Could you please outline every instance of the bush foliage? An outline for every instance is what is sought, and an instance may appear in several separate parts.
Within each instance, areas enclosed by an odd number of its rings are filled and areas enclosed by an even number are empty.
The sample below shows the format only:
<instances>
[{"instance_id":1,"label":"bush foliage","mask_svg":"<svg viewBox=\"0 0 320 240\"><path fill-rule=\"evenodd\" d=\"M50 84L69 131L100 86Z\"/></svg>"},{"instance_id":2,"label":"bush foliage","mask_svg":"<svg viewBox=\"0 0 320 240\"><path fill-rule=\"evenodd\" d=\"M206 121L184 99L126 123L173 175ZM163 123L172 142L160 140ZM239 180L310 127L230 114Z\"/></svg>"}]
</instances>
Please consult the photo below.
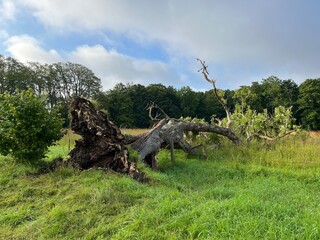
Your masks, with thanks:
<instances>
[{"instance_id":1,"label":"bush foliage","mask_svg":"<svg viewBox=\"0 0 320 240\"><path fill-rule=\"evenodd\" d=\"M42 96L36 96L33 90L29 89L29 90L22 91L15 95L10 95L9 93L1 94L0 99L0 153L4 155L11 155L14 159L23 161L34 162L41 159L48 149L48 146L52 145L54 141L59 140L62 136L61 128L63 121L58 114L56 109L52 109L48 108L46 98Z\"/></svg>"}]
</instances>

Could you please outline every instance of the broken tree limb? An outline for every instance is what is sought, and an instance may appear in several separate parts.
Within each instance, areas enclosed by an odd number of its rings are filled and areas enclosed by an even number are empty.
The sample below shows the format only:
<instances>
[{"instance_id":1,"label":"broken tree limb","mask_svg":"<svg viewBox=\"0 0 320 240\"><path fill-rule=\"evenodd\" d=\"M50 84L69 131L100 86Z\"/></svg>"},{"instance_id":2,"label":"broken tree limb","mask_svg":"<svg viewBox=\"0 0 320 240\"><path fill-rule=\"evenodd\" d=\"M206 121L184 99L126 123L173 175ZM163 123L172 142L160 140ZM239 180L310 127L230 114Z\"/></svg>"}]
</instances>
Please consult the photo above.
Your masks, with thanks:
<instances>
[{"instance_id":1,"label":"broken tree limb","mask_svg":"<svg viewBox=\"0 0 320 240\"><path fill-rule=\"evenodd\" d=\"M146 162L146 159L150 159L150 155L156 155L156 154L164 144L169 144L170 148L172 162L175 160L173 150L173 145L176 144L180 145L187 152L192 151L193 147L184 140L184 132L188 131L199 132L212 132L226 137L236 144L242 143L240 140L230 129L203 123L196 123L179 120L170 118L167 118L160 121L148 132L131 144L132 148L138 152L140 160Z\"/></svg>"},{"instance_id":2,"label":"broken tree limb","mask_svg":"<svg viewBox=\"0 0 320 240\"><path fill-rule=\"evenodd\" d=\"M156 160L156 153L164 146L169 146L172 162L175 162L174 150L174 146L177 145L190 155L195 152L196 147L191 146L184 138L185 133L189 131L194 133L205 132L212 132L229 138L233 143L238 144L242 141L232 132L230 128L225 128L220 126L216 126L204 123L195 123L171 118L159 107L153 103L148 108L150 120L158 121L149 132L143 134L138 137L127 137L125 141L127 143L131 143L132 148L136 150L138 153L140 160L152 168L155 169L157 165ZM159 120L159 116L158 112L154 118L151 112L155 109L166 118ZM208 73L204 64L204 72Z\"/></svg>"},{"instance_id":3,"label":"broken tree limb","mask_svg":"<svg viewBox=\"0 0 320 240\"><path fill-rule=\"evenodd\" d=\"M147 179L144 174L137 169L135 163L129 160L129 154L124 142L125 138L120 131L106 116L103 112L96 110L92 103L84 98L77 97L72 100L70 113L71 115L71 129L82 137L81 139L76 141L75 148L69 153L71 162L82 169L94 168L95 167L110 169L116 172L126 174L139 181L146 181Z\"/></svg>"},{"instance_id":4,"label":"broken tree limb","mask_svg":"<svg viewBox=\"0 0 320 240\"><path fill-rule=\"evenodd\" d=\"M158 106L153 102L147 107L147 109L149 114L149 118L153 121L158 121L162 120L158 118L161 114L165 117L164 118L168 119L169 117L162 108ZM152 112L154 109L157 110L156 116L154 116L153 117Z\"/></svg>"}]
</instances>

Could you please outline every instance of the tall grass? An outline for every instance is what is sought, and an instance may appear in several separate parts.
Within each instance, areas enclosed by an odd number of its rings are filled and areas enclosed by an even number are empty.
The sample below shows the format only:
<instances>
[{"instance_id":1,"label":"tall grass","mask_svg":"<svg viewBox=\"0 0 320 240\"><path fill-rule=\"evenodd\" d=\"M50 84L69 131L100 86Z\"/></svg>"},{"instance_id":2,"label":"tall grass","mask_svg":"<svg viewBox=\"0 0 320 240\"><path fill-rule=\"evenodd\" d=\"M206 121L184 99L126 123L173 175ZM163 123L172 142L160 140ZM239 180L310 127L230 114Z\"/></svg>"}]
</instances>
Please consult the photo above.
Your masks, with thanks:
<instances>
[{"instance_id":1,"label":"tall grass","mask_svg":"<svg viewBox=\"0 0 320 240\"><path fill-rule=\"evenodd\" d=\"M0 239L320 239L320 157L320 138L292 136L281 140L278 144L253 144L249 146L229 146L209 151L206 159L187 157L184 152L176 151L176 163L171 163L169 151L160 151L159 156L159 170L154 172L141 166L153 180L147 184L141 184L128 177L99 169L93 170L81 171L64 166L53 172L37 176L30 167L15 163L11 158L0 157ZM69 143L72 134L61 141L48 155L49 159L58 154L64 155Z\"/></svg>"},{"instance_id":2,"label":"tall grass","mask_svg":"<svg viewBox=\"0 0 320 240\"><path fill-rule=\"evenodd\" d=\"M81 136L76 134L72 131L68 129L63 137L63 138L58 141L53 145L49 148L49 153L47 154L47 158L49 159L53 159L61 157L63 158L67 158L68 157L68 153L74 148L75 142L77 140L81 138Z\"/></svg>"}]
</instances>

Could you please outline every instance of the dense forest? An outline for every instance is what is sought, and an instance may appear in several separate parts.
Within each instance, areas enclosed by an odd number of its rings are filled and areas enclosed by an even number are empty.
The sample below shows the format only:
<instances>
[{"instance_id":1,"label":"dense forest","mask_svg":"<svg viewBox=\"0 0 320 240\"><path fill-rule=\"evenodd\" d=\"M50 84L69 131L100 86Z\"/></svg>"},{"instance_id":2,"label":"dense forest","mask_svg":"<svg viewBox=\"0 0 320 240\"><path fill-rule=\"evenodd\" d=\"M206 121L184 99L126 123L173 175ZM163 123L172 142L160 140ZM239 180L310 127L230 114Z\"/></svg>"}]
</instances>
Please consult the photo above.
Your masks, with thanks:
<instances>
[{"instance_id":1,"label":"dense forest","mask_svg":"<svg viewBox=\"0 0 320 240\"><path fill-rule=\"evenodd\" d=\"M151 102L157 104L171 117L177 118L184 117L199 118L211 123L212 117L221 118L225 116L224 110L212 93L212 90L201 92L194 91L188 86L177 89L171 86L165 86L161 83L145 86L138 84L127 84L119 83L113 89L103 92L101 85L101 80L88 68L79 64L69 63L39 64L35 62L24 64L13 58L0 56L0 93L7 92L14 95L21 90L31 88L38 94L46 94L48 98L48 106L59 106L61 113L68 125L67 116L69 100L73 96L82 96L93 100L100 109L104 109L115 124L121 127L134 128L149 128L151 124L146 108ZM245 100L252 109L262 113L266 108L270 114L276 106L292 107L292 111L297 124L308 130L320 130L320 78L314 79L308 79L299 85L290 79L282 80L275 76L271 76L259 82L254 82L249 86L243 86L239 89L233 90L221 90L221 93L232 111L236 103ZM248 95L236 94L240 91L246 91Z\"/></svg>"}]
</instances>

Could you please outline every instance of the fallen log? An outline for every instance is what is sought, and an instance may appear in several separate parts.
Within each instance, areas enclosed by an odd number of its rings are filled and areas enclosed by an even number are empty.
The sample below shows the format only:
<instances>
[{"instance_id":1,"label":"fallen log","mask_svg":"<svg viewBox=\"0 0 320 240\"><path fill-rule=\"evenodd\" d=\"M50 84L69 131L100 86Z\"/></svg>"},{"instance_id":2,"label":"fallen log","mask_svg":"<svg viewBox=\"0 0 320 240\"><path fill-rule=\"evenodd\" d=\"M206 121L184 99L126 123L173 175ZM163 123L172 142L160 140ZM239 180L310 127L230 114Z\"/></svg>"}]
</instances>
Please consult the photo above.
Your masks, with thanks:
<instances>
[{"instance_id":1,"label":"fallen log","mask_svg":"<svg viewBox=\"0 0 320 240\"><path fill-rule=\"evenodd\" d=\"M191 146L188 142L184 140L184 132L191 131L196 133L201 132L210 132L218 134L226 137L230 139L233 143L238 144L242 142L230 129L203 123L199 123L189 122L181 120L169 118L166 118L161 120L148 132L139 136L138 138L131 137L130 141L131 140L136 140L131 143L132 148L138 152L140 160L141 160L151 167L155 169L157 167L156 158L156 153L160 150L161 146L170 145L171 159L174 163L175 159L174 154L174 145L176 144L180 146L186 153L191 153L196 147ZM129 139L126 141L129 142Z\"/></svg>"}]
</instances>

